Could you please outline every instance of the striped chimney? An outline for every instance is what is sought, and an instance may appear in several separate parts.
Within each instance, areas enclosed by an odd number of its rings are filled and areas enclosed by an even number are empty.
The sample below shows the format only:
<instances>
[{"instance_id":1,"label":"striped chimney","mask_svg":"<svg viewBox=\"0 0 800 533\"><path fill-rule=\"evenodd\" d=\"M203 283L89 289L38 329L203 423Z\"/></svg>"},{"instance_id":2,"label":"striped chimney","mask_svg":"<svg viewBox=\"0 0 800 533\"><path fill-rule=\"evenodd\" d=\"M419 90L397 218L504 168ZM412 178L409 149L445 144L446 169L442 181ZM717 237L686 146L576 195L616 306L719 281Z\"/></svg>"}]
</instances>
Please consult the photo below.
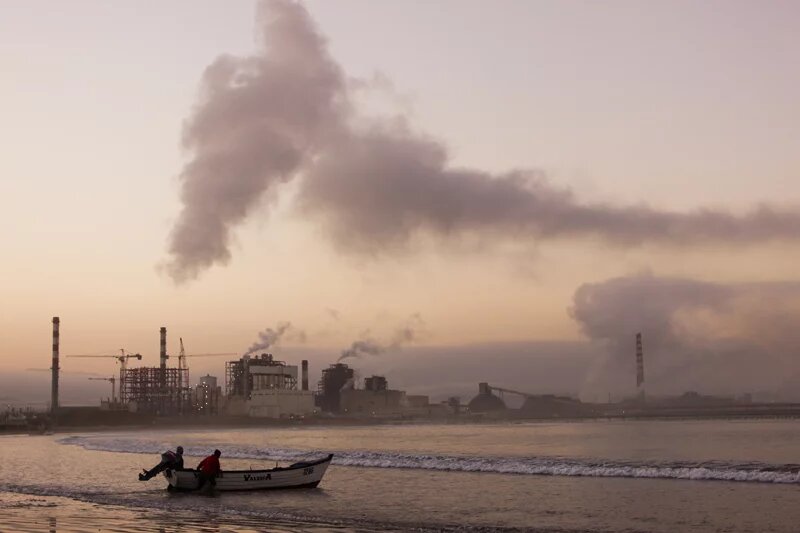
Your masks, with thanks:
<instances>
[{"instance_id":1,"label":"striped chimney","mask_svg":"<svg viewBox=\"0 0 800 533\"><path fill-rule=\"evenodd\" d=\"M53 329L52 338L52 367L51 365L52 375L51 402L51 413L55 415L59 406L59 346L60 342L59 335L60 317L53 317L52 320Z\"/></svg>"},{"instance_id":2,"label":"striped chimney","mask_svg":"<svg viewBox=\"0 0 800 533\"><path fill-rule=\"evenodd\" d=\"M167 340L167 332L166 327L160 327L160 366L162 370L166 370L167 358L167 350L166 346Z\"/></svg>"},{"instance_id":3,"label":"striped chimney","mask_svg":"<svg viewBox=\"0 0 800 533\"><path fill-rule=\"evenodd\" d=\"M636 382L637 388L641 390L642 386L644 383L644 366L643 357L642 334L637 332L636 337L636 363L637 367Z\"/></svg>"}]
</instances>

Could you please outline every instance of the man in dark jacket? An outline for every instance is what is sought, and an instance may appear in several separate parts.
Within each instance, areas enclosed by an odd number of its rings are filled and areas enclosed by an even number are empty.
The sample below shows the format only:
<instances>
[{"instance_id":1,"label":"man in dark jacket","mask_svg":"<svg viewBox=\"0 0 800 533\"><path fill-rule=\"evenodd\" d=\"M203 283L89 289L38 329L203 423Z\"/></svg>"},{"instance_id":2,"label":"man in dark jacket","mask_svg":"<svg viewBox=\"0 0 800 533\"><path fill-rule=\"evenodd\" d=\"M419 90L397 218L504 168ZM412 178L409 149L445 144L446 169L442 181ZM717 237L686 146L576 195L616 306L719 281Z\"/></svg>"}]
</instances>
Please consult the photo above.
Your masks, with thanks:
<instances>
[{"instance_id":1,"label":"man in dark jacket","mask_svg":"<svg viewBox=\"0 0 800 533\"><path fill-rule=\"evenodd\" d=\"M167 469L181 470L184 466L183 461L183 450L182 446L178 446L175 452L168 450L161 455L161 462L151 469L149 470L143 470L143 474L139 474L139 481L146 481L157 475L159 473Z\"/></svg>"},{"instance_id":2,"label":"man in dark jacket","mask_svg":"<svg viewBox=\"0 0 800 533\"><path fill-rule=\"evenodd\" d=\"M197 468L198 472L198 481L199 479L197 490L200 490L208 480L212 489L216 486L216 478L222 473L219 461L221 454L220 450L216 449L213 454L207 457L200 462Z\"/></svg>"}]
</instances>

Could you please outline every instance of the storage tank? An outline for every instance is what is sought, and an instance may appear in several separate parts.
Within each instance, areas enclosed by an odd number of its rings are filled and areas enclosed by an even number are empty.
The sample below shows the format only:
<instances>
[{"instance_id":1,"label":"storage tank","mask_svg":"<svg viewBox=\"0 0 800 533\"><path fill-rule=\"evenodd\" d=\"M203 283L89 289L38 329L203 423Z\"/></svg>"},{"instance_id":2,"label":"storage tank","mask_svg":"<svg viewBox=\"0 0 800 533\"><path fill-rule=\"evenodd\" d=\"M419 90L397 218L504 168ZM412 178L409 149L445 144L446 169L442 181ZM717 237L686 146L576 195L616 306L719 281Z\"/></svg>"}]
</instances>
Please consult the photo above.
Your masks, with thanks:
<instances>
[{"instance_id":1,"label":"storage tank","mask_svg":"<svg viewBox=\"0 0 800 533\"><path fill-rule=\"evenodd\" d=\"M469 402L468 407L471 412L484 412L505 410L506 406L503 400L491 392L491 387L486 383L479 383L479 394L477 395Z\"/></svg>"}]
</instances>

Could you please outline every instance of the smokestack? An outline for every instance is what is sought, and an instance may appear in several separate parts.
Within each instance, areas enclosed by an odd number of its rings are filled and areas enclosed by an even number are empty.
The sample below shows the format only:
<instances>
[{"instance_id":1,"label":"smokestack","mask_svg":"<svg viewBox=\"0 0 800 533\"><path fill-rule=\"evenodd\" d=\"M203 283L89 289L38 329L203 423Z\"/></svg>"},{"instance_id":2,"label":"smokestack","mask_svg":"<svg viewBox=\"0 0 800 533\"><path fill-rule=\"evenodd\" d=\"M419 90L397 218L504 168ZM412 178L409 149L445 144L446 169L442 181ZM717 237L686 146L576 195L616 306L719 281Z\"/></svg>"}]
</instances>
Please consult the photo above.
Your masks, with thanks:
<instances>
[{"instance_id":1,"label":"smokestack","mask_svg":"<svg viewBox=\"0 0 800 533\"><path fill-rule=\"evenodd\" d=\"M250 396L250 373L249 369L250 363L250 355L246 355L242 357L243 369L243 385L244 399L248 400Z\"/></svg>"},{"instance_id":2,"label":"smokestack","mask_svg":"<svg viewBox=\"0 0 800 533\"><path fill-rule=\"evenodd\" d=\"M308 360L301 360L301 388L304 392L309 390L308 377Z\"/></svg>"},{"instance_id":3,"label":"smokestack","mask_svg":"<svg viewBox=\"0 0 800 533\"><path fill-rule=\"evenodd\" d=\"M53 317L52 320L53 327L52 340L52 378L51 401L51 414L55 415L59 406L59 333L60 317Z\"/></svg>"},{"instance_id":4,"label":"smokestack","mask_svg":"<svg viewBox=\"0 0 800 533\"><path fill-rule=\"evenodd\" d=\"M160 368L165 371L168 355L167 357L166 340L166 327L160 327Z\"/></svg>"},{"instance_id":5,"label":"smokestack","mask_svg":"<svg viewBox=\"0 0 800 533\"><path fill-rule=\"evenodd\" d=\"M637 373L636 380L640 395L644 394L643 388L644 380L643 353L642 341L642 337L641 333L637 333L636 338L636 355Z\"/></svg>"}]
</instances>

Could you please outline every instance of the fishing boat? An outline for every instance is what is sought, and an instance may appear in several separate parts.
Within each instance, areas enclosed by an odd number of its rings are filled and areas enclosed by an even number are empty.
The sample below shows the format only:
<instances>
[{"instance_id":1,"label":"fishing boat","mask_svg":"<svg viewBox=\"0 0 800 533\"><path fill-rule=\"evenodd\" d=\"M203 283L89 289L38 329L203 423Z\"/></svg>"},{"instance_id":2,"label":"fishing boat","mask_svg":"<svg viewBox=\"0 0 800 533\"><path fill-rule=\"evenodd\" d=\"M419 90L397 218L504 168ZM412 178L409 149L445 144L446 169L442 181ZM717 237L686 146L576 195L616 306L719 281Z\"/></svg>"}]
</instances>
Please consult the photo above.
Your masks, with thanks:
<instances>
[{"instance_id":1,"label":"fishing boat","mask_svg":"<svg viewBox=\"0 0 800 533\"><path fill-rule=\"evenodd\" d=\"M334 455L330 453L327 457L313 461L295 463L287 467L277 467L272 469L256 470L239 470L225 471L217 478L214 490L223 491L235 491L298 488L313 488L319 484ZM163 474L168 481L170 490L197 490L199 481L199 472L195 470L174 470L168 469Z\"/></svg>"}]
</instances>

